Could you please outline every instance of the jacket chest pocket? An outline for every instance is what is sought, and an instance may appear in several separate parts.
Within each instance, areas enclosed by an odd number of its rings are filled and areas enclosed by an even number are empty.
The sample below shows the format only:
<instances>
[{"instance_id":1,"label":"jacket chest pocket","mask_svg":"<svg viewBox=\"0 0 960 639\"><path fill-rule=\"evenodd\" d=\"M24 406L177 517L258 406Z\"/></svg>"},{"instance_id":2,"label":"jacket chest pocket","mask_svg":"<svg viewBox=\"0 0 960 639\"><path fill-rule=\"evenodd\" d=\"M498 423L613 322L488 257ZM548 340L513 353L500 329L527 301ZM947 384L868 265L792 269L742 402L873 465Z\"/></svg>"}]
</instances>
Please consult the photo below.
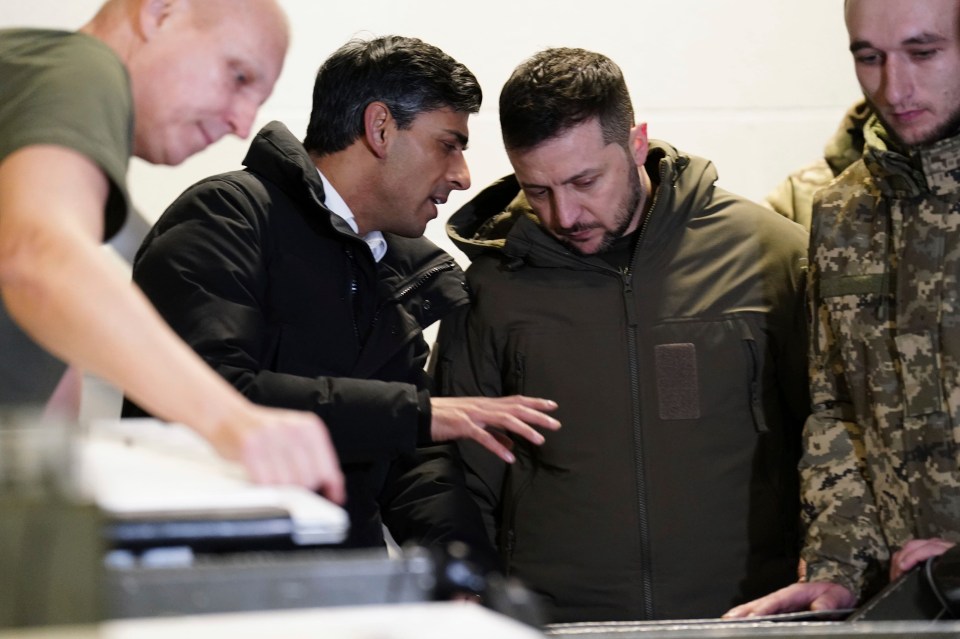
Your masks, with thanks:
<instances>
[{"instance_id":1,"label":"jacket chest pocket","mask_svg":"<svg viewBox=\"0 0 960 639\"><path fill-rule=\"evenodd\" d=\"M678 421L720 418L727 420L732 415L740 415L752 424L756 432L765 432L770 429L769 419L770 411L765 408L773 383L772 372L773 364L768 357L765 333L744 317L730 317L711 321L693 321L673 322L656 327L652 335L654 342L647 370L652 374L657 416L662 421Z\"/></svg>"}]
</instances>

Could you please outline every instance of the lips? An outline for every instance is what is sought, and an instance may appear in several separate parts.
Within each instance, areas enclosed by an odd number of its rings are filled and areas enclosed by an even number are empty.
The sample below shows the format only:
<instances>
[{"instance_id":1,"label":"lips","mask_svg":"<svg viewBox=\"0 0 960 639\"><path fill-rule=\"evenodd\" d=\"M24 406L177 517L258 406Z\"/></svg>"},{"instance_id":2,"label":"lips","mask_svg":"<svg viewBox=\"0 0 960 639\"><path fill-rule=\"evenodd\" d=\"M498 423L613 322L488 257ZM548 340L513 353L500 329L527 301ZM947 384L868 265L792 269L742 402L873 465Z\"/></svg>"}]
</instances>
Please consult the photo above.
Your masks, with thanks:
<instances>
[{"instance_id":1,"label":"lips","mask_svg":"<svg viewBox=\"0 0 960 639\"><path fill-rule=\"evenodd\" d=\"M915 121L921 117L922 113L921 111L911 111L909 112L895 113L894 116L895 119L901 122L908 123Z\"/></svg>"},{"instance_id":2,"label":"lips","mask_svg":"<svg viewBox=\"0 0 960 639\"><path fill-rule=\"evenodd\" d=\"M577 224L575 226L559 230L557 235L575 241L583 241L593 236L593 232L600 227L592 225Z\"/></svg>"},{"instance_id":3,"label":"lips","mask_svg":"<svg viewBox=\"0 0 960 639\"><path fill-rule=\"evenodd\" d=\"M562 236L565 240L578 243L582 243L590 240L593 236L592 229L588 228L567 233L563 233Z\"/></svg>"}]
</instances>

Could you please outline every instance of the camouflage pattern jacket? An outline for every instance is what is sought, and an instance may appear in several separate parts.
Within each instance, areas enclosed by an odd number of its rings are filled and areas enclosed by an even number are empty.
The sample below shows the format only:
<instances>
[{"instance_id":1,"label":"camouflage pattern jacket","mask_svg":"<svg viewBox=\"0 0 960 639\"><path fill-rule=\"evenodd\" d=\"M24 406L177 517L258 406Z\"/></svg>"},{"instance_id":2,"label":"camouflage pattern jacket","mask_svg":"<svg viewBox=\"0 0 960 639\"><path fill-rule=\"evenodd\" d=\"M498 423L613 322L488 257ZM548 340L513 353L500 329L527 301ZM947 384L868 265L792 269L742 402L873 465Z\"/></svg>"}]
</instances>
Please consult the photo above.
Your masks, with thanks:
<instances>
[{"instance_id":1,"label":"camouflage pattern jacket","mask_svg":"<svg viewBox=\"0 0 960 639\"><path fill-rule=\"evenodd\" d=\"M864 146L864 127L872 112L864 100L860 100L848 109L834 134L825 145L823 157L791 173L767 195L761 203L810 230L812 206L815 193L830 182L849 166L860 159Z\"/></svg>"},{"instance_id":2,"label":"camouflage pattern jacket","mask_svg":"<svg viewBox=\"0 0 960 639\"><path fill-rule=\"evenodd\" d=\"M867 147L863 158L817 195L812 233L810 287L814 312L811 339L811 397L815 408L805 427L805 455L801 463L804 506L809 525L804 553L810 581L834 581L865 597L885 581L890 555L911 538L940 537L960 542L960 471L957 452L960 439L960 194L960 135L907 155L894 151L876 119L867 126Z\"/></svg>"}]
</instances>

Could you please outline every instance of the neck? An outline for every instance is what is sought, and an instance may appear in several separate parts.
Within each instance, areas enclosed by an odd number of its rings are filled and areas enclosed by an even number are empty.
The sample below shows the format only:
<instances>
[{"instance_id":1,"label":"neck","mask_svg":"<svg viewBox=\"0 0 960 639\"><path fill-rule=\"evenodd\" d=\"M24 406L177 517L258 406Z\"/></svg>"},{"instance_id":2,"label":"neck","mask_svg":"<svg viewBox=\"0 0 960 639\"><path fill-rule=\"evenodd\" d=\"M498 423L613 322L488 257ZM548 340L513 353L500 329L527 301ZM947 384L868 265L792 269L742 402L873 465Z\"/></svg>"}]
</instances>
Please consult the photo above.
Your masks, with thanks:
<instances>
[{"instance_id":1,"label":"neck","mask_svg":"<svg viewBox=\"0 0 960 639\"><path fill-rule=\"evenodd\" d=\"M372 177L376 175L369 167L369 154L364 154L362 149L358 149L358 144L354 143L345 150L319 157L311 156L317 168L333 186L353 213L357 222L359 234L363 235L378 230L371 222L369 211L376 200L377 188L377 181Z\"/></svg>"},{"instance_id":2,"label":"neck","mask_svg":"<svg viewBox=\"0 0 960 639\"><path fill-rule=\"evenodd\" d=\"M137 3L124 0L110 0L104 4L93 18L79 29L79 32L87 34L100 40L114 51L121 60L126 64L130 61L138 40L137 17Z\"/></svg>"}]
</instances>

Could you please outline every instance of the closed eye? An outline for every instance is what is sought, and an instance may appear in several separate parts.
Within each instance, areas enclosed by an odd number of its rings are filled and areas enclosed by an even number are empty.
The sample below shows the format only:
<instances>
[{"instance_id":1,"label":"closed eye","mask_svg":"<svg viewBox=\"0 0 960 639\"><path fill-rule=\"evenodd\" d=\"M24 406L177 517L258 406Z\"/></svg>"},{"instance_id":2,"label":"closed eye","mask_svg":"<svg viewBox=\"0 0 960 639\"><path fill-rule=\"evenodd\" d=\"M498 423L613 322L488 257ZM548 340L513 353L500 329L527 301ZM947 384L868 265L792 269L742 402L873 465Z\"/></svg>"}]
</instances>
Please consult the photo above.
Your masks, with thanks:
<instances>
[{"instance_id":1,"label":"closed eye","mask_svg":"<svg viewBox=\"0 0 960 639\"><path fill-rule=\"evenodd\" d=\"M854 55L855 62L858 64L872 66L880 63L882 59L878 53L859 53Z\"/></svg>"},{"instance_id":2,"label":"closed eye","mask_svg":"<svg viewBox=\"0 0 960 639\"><path fill-rule=\"evenodd\" d=\"M939 49L933 48L929 49L925 49L911 50L909 53L911 57L915 60L926 60L935 57L939 53Z\"/></svg>"}]
</instances>

